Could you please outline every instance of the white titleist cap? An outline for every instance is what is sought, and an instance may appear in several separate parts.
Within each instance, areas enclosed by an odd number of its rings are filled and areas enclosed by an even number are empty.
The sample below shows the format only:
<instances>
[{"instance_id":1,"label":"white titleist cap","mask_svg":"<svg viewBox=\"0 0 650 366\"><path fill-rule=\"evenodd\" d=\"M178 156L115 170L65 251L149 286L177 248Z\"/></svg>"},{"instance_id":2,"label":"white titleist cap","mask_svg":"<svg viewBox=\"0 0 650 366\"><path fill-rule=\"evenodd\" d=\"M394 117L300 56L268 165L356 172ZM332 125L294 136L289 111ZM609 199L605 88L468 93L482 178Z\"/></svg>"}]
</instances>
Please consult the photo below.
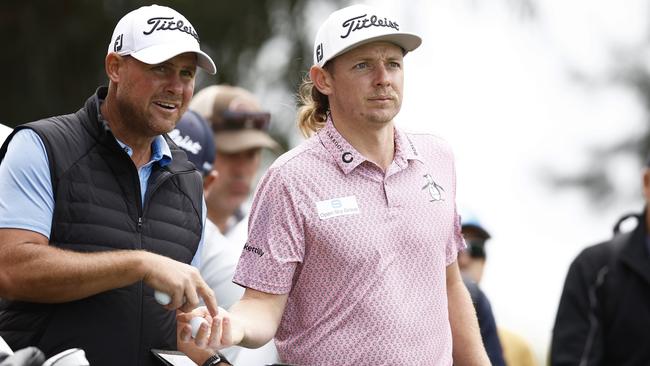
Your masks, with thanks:
<instances>
[{"instance_id":1,"label":"white titleist cap","mask_svg":"<svg viewBox=\"0 0 650 366\"><path fill-rule=\"evenodd\" d=\"M365 5L354 5L333 12L320 27L316 36L314 47L314 64L321 67L329 60L353 48L372 41L385 41L393 43L399 46L407 52L416 49L422 42L420 37L412 33L400 32L400 23L393 17L376 8Z\"/></svg>"},{"instance_id":2,"label":"white titleist cap","mask_svg":"<svg viewBox=\"0 0 650 366\"><path fill-rule=\"evenodd\" d=\"M122 56L129 55L146 64L158 64L185 52L194 52L197 56L198 65L211 74L216 74L216 66L210 57L200 49L198 34L188 20L178 12L168 7L152 5L138 8L125 15L117 24L108 47L108 53L115 52Z\"/></svg>"}]
</instances>

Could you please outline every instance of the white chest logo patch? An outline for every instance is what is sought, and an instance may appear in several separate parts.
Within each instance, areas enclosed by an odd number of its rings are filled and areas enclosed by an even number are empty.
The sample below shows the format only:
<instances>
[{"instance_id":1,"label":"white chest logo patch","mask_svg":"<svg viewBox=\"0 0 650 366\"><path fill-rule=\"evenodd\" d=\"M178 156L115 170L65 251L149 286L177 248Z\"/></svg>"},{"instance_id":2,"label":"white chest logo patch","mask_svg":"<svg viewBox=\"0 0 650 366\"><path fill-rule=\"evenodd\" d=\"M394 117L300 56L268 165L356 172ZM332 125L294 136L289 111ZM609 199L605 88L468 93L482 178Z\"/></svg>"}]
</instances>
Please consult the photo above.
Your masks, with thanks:
<instances>
[{"instance_id":1,"label":"white chest logo patch","mask_svg":"<svg viewBox=\"0 0 650 366\"><path fill-rule=\"evenodd\" d=\"M319 218L323 220L339 216L357 214L361 213L360 212L355 195L315 202Z\"/></svg>"},{"instance_id":2,"label":"white chest logo patch","mask_svg":"<svg viewBox=\"0 0 650 366\"><path fill-rule=\"evenodd\" d=\"M444 191L443 187L442 187L435 182L430 174L426 174L422 177L424 177L426 183L424 187L422 188L423 190L427 189L430 196L429 202L440 201L444 201L443 193Z\"/></svg>"}]
</instances>

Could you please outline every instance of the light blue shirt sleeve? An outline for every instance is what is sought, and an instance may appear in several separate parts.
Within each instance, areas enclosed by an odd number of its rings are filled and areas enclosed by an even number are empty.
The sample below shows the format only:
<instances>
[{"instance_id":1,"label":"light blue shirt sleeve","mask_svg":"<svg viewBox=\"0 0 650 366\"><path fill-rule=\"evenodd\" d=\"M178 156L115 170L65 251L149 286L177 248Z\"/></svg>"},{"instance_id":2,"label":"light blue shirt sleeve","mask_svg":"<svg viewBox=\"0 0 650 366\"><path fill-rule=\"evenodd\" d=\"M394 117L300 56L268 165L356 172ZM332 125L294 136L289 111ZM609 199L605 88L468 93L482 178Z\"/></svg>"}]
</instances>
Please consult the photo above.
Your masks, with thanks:
<instances>
[{"instance_id":1,"label":"light blue shirt sleeve","mask_svg":"<svg viewBox=\"0 0 650 366\"><path fill-rule=\"evenodd\" d=\"M41 234L49 238L51 230L51 224L54 206L53 194L48 160L46 151L41 139L33 130L25 129L16 133L9 144L7 152L0 166L0 228L12 228L30 230Z\"/></svg>"},{"instance_id":2,"label":"light blue shirt sleeve","mask_svg":"<svg viewBox=\"0 0 650 366\"><path fill-rule=\"evenodd\" d=\"M12 228L29 230L40 233L49 239L54 207L54 202L48 158L43 142L33 130L23 129L15 134L9 144L7 152L0 166L0 228ZM204 228L199 245L191 264L198 268L200 264L200 255L204 240ZM202 197L202 213L203 227L205 227L206 214L207 210L205 201ZM144 184L146 186L149 174L146 174ZM144 198L144 190L140 191Z\"/></svg>"},{"instance_id":3,"label":"light blue shirt sleeve","mask_svg":"<svg viewBox=\"0 0 650 366\"><path fill-rule=\"evenodd\" d=\"M207 207L205 202L205 198L203 195L202 200L202 223L203 221L202 229L201 238L198 246L192 261L191 264L193 267L200 269L201 263L201 254L204 249L205 233Z\"/></svg>"}]
</instances>

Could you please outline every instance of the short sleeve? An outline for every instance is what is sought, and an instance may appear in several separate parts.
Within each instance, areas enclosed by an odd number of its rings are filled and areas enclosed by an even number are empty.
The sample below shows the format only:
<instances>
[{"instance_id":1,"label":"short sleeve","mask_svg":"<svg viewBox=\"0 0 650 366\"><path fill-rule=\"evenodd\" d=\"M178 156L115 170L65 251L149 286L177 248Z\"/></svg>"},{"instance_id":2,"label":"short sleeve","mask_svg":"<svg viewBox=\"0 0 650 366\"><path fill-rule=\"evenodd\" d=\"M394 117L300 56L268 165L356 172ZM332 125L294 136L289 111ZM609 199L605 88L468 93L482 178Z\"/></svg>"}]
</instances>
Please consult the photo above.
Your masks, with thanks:
<instances>
[{"instance_id":1,"label":"short sleeve","mask_svg":"<svg viewBox=\"0 0 650 366\"><path fill-rule=\"evenodd\" d=\"M446 267L456 261L459 252L465 250L466 246L461 230L460 217L457 213L454 213L453 233L451 238L447 244L446 251Z\"/></svg>"},{"instance_id":2,"label":"short sleeve","mask_svg":"<svg viewBox=\"0 0 650 366\"><path fill-rule=\"evenodd\" d=\"M451 160L452 172L451 170L453 185L452 196L454 208L453 219L453 232L446 247L446 266L448 266L457 260L458 252L465 250L466 244L462 235L461 219L458 213L456 202L456 176L454 158L450 150L449 156L450 162Z\"/></svg>"},{"instance_id":3,"label":"short sleeve","mask_svg":"<svg viewBox=\"0 0 650 366\"><path fill-rule=\"evenodd\" d=\"M268 171L259 184L254 200L249 220L248 240L243 249L235 274L233 281L243 286L267 293L284 294L290 292L295 270L304 257L304 216L301 212L299 195L292 190L291 186L282 175L281 166Z\"/></svg>"},{"instance_id":4,"label":"short sleeve","mask_svg":"<svg viewBox=\"0 0 650 366\"><path fill-rule=\"evenodd\" d=\"M0 165L0 228L12 228L23 229L37 232L49 238L50 234L54 203L53 193L47 153L41 139L33 130L25 129L17 132L9 143L6 154Z\"/></svg>"}]
</instances>

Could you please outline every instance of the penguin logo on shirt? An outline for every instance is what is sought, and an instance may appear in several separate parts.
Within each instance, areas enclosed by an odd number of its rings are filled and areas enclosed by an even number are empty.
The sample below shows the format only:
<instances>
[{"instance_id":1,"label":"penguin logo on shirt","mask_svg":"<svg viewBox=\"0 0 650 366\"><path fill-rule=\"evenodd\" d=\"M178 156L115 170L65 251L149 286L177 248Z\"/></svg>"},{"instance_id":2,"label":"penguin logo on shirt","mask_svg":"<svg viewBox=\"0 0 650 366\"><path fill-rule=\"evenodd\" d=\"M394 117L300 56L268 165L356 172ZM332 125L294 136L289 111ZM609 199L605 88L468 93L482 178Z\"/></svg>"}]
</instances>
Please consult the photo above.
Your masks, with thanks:
<instances>
[{"instance_id":1,"label":"penguin logo on shirt","mask_svg":"<svg viewBox=\"0 0 650 366\"><path fill-rule=\"evenodd\" d=\"M430 174L426 174L422 177L424 177L426 183L422 190L427 189L429 194L432 198L428 202L440 201L444 201L442 194L444 192L444 188L439 185L435 182Z\"/></svg>"}]
</instances>

